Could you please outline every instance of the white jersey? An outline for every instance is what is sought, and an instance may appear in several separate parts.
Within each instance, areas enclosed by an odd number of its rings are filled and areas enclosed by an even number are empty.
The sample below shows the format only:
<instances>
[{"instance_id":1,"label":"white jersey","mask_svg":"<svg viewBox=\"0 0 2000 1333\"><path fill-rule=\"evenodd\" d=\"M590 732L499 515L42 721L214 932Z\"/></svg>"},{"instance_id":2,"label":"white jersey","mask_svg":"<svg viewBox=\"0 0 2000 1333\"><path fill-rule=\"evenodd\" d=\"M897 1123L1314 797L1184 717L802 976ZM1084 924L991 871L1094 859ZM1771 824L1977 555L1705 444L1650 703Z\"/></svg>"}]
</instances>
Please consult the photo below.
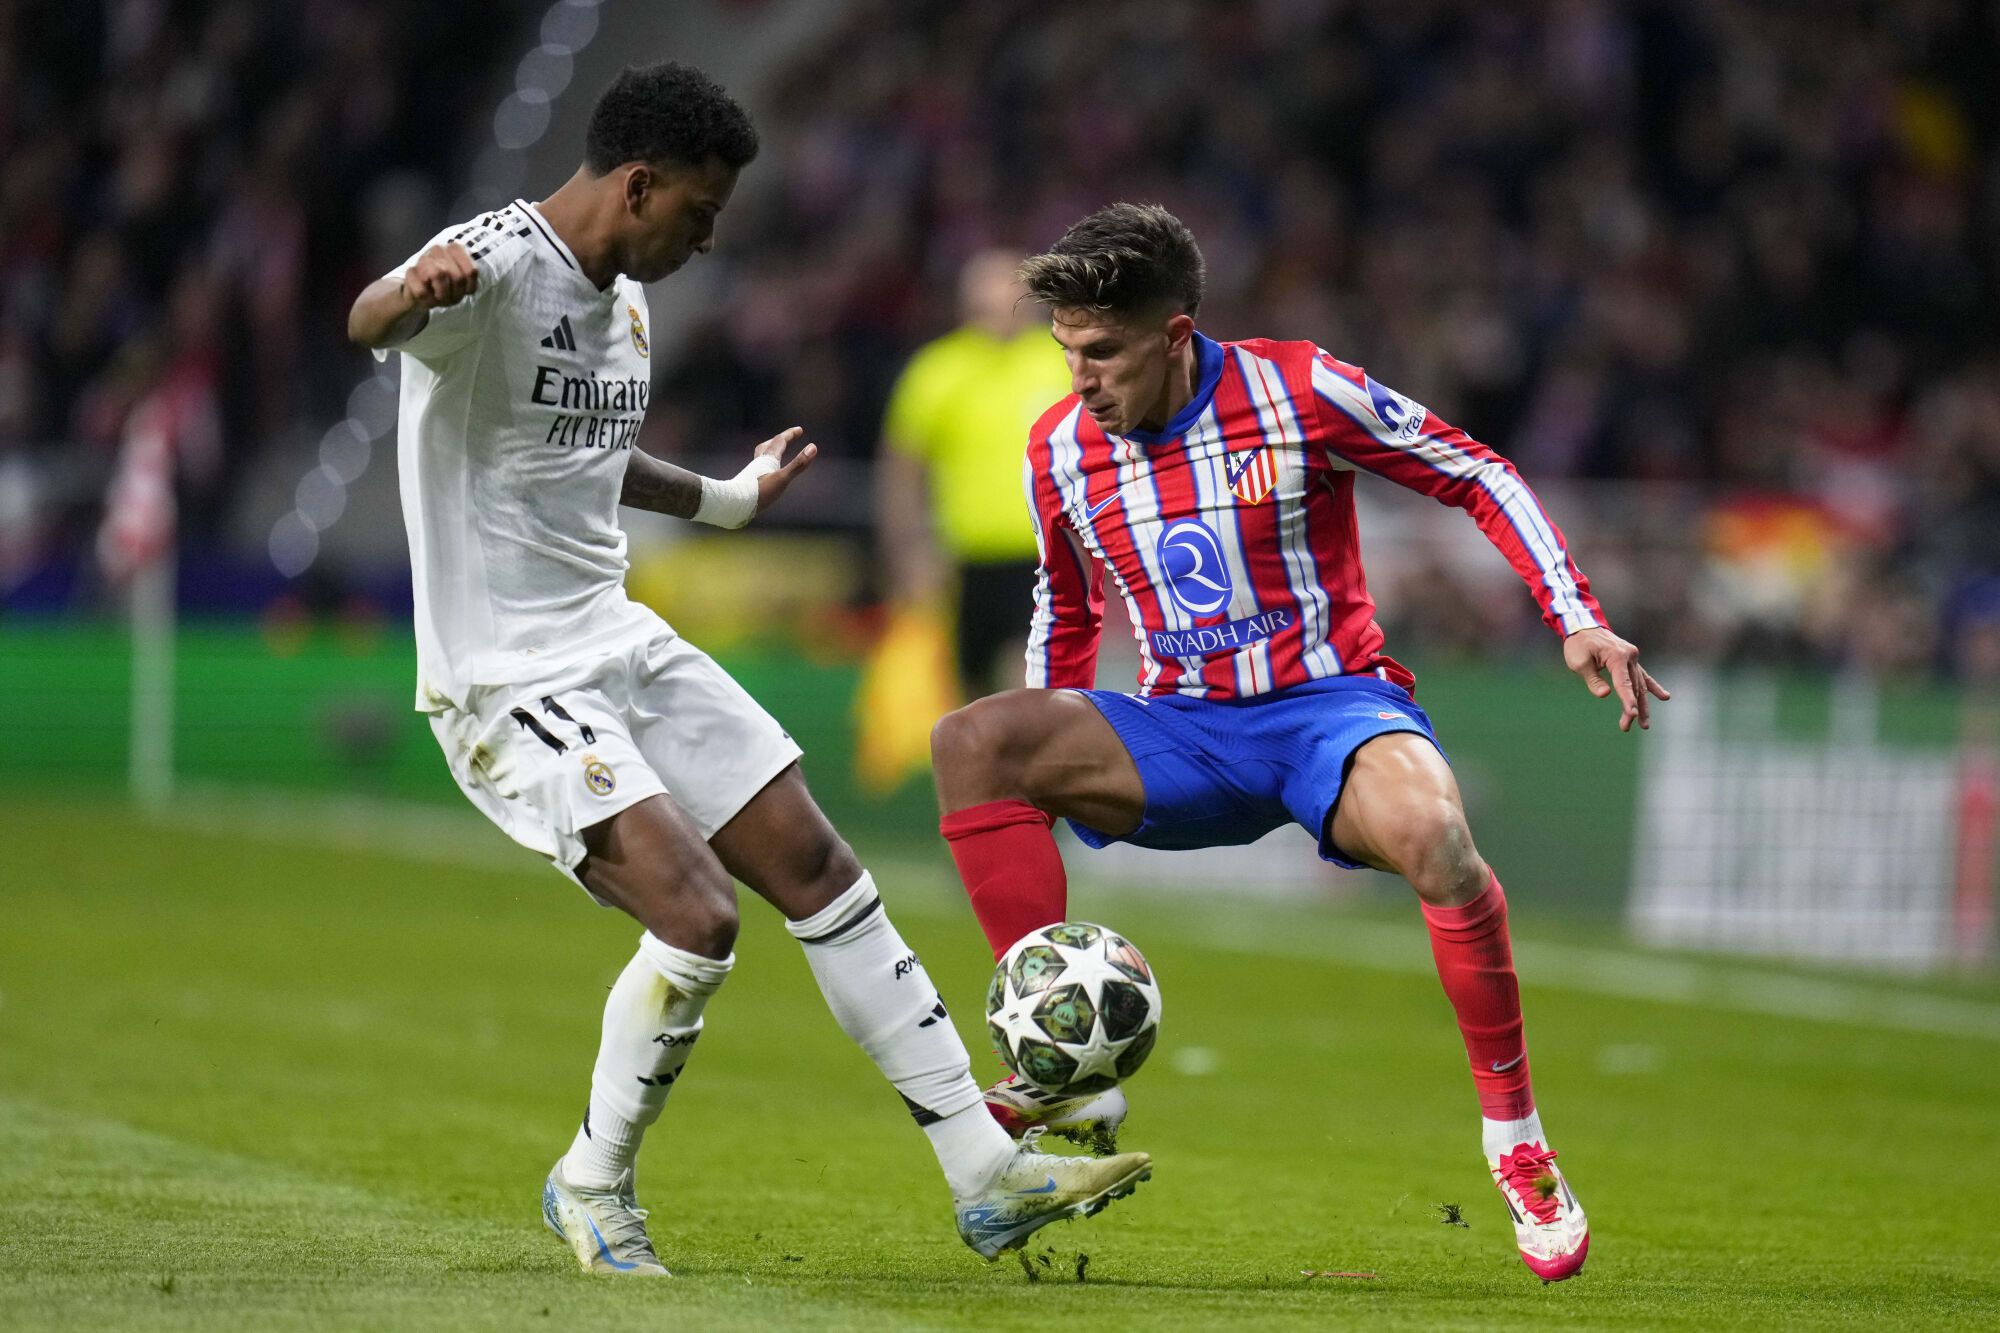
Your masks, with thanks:
<instances>
[{"instance_id":1,"label":"white jersey","mask_svg":"<svg viewBox=\"0 0 2000 1333\"><path fill-rule=\"evenodd\" d=\"M398 447L401 498L411 551L419 673L416 707L422 712L462 706L473 687L529 681L581 659L641 625L658 629L658 618L625 596L626 540L617 515L624 473L651 394L646 299L639 284L622 275L600 292L532 204L520 201L442 232L423 248L454 241L465 248L480 272L477 291L456 305L432 310L425 328L396 350L403 352ZM388 276L400 278L418 258L414 256Z\"/></svg>"}]
</instances>

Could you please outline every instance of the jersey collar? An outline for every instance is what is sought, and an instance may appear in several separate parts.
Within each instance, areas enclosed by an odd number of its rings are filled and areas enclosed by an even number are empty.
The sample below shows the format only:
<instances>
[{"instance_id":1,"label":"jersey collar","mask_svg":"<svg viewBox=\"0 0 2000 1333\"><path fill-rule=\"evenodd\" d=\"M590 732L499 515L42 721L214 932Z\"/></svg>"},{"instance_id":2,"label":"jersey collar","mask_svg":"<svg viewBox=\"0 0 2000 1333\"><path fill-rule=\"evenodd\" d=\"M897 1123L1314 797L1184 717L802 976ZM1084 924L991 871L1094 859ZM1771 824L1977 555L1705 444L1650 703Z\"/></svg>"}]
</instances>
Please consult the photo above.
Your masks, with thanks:
<instances>
[{"instance_id":1,"label":"jersey collar","mask_svg":"<svg viewBox=\"0 0 2000 1333\"><path fill-rule=\"evenodd\" d=\"M524 199L517 199L515 203L539 233L542 239L551 246L574 275L595 290L595 286L589 282L574 254L534 205ZM613 283L603 291L612 291L616 286L615 277Z\"/></svg>"},{"instance_id":2,"label":"jersey collar","mask_svg":"<svg viewBox=\"0 0 2000 1333\"><path fill-rule=\"evenodd\" d=\"M1222 374L1224 354L1220 344L1196 331L1192 335L1196 357L1195 374L1195 391L1190 399L1161 431L1156 432L1130 431L1124 433L1124 438L1146 445L1159 445L1185 435L1209 408Z\"/></svg>"}]
</instances>

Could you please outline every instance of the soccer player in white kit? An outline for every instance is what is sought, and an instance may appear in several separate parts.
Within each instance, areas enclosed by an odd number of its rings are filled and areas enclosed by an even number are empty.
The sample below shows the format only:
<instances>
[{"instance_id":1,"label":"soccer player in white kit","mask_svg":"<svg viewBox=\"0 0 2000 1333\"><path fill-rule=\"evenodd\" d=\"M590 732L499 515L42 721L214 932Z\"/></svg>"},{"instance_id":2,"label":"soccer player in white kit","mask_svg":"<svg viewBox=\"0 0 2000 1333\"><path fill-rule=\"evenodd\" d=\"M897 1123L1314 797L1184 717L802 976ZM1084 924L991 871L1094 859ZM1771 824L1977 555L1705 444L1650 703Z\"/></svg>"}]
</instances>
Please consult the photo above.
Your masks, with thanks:
<instances>
[{"instance_id":1,"label":"soccer player in white kit","mask_svg":"<svg viewBox=\"0 0 2000 1333\"><path fill-rule=\"evenodd\" d=\"M891 923L873 881L809 796L792 738L710 658L625 594L626 540L616 518L620 503L733 528L767 508L814 457L810 443L784 463L797 427L764 441L734 480L705 479L633 448L651 390L645 290L712 246L714 224L758 141L744 110L701 72L671 62L625 69L592 110L582 167L546 201L516 203L446 229L409 261L362 291L349 316L349 337L382 355L403 353L398 458L412 559L419 666L417 696L464 794L513 839L543 854L600 903L623 909L645 927L637 953L611 989L584 1122L543 1186L543 1217L589 1272L665 1275L635 1200L634 1160L701 1032L703 1009L731 970L738 919L732 878L746 883L783 913L839 1023L895 1087L934 1148L952 1192L960 1236L989 1260L1054 1219L1097 1212L1151 1172L1145 1153L1096 1160L1019 1149L986 1111L966 1053L926 972Z\"/></svg>"}]
</instances>

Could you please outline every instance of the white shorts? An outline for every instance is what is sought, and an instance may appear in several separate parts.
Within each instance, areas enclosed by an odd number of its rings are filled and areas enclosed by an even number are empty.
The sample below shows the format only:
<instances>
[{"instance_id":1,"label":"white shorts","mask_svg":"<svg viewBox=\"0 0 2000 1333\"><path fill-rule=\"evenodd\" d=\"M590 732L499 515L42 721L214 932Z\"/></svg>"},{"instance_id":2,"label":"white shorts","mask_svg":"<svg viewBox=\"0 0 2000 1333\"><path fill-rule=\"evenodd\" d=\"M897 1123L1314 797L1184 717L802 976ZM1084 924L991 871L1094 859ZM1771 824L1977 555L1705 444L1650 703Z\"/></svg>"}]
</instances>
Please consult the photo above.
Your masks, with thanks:
<instances>
[{"instance_id":1,"label":"white shorts","mask_svg":"<svg viewBox=\"0 0 2000 1333\"><path fill-rule=\"evenodd\" d=\"M430 719L454 777L469 800L515 841L549 858L571 880L585 853L582 832L642 800L666 792L686 812L706 840L803 753L787 732L707 655L665 628L608 646L603 656L562 669L535 683L476 687L468 693L465 710L449 708Z\"/></svg>"}]
</instances>

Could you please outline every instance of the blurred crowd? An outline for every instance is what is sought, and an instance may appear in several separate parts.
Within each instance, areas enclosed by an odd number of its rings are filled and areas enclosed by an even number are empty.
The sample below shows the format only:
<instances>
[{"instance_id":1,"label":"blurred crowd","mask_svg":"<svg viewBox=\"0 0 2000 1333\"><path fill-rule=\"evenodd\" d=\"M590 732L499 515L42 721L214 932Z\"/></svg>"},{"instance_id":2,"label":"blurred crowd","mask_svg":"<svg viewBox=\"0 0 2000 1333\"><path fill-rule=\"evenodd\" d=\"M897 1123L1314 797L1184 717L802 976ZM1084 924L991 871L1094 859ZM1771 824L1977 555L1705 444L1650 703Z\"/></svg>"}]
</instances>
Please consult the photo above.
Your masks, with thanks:
<instances>
[{"instance_id":1,"label":"blurred crowd","mask_svg":"<svg viewBox=\"0 0 2000 1333\"><path fill-rule=\"evenodd\" d=\"M1809 4L1642 0L1272 0L1224 6L1169 0L1060 6L1024 1L873 0L855 7L836 39L779 80L761 173L776 183L724 227L735 283L658 402L664 443L750 433L770 419L813 421L821 444L859 456L873 448L886 386L912 347L947 326L955 267L985 244L1043 248L1084 211L1116 197L1163 201L1193 225L1211 264L1203 326L1214 335L1313 338L1508 453L1538 486L1592 480L1557 517L1589 533L1586 566L1622 600L1621 622L1667 649L1904 671L1952 664L1961 623L2000 622L2000 317L1995 308L2000 212L1994 6L1947 0ZM1448 542L1384 606L1418 635L1479 623L1479 641L1535 634L1525 597L1516 621L1450 614L1471 596Z\"/></svg>"},{"instance_id":2,"label":"blurred crowd","mask_svg":"<svg viewBox=\"0 0 2000 1333\"><path fill-rule=\"evenodd\" d=\"M515 6L456 0L92 0L86 3L0 3L0 381L0 567L48 529L85 529L127 427L142 419L167 432L179 461L183 532L199 542L225 515L247 458L289 428L337 417L357 370L342 340L345 310L383 248L372 234L396 193L427 195L491 134L466 119L492 105L476 72L516 55ZM78 512L34 503L33 488L54 492Z\"/></svg>"},{"instance_id":3,"label":"blurred crowd","mask_svg":"<svg viewBox=\"0 0 2000 1333\"><path fill-rule=\"evenodd\" d=\"M1191 222L1210 259L1209 333L1315 339L1512 456L1552 502L1625 628L1664 650L1901 672L2000 668L2000 103L2000 10L1982 0L1548 0L1498 5L1470 0L1114 0L1079 6L1028 0L859 0L796 65L743 92L763 106L764 153L719 232L723 291L660 371L648 447L692 454L803 421L833 458L873 459L888 390L913 349L950 327L957 268L986 245L1040 249L1089 208L1119 197L1163 201ZM98 470L140 408L176 432L187 530L198 537L228 511L240 462L290 426L331 421L364 362L340 345L341 311L368 276L384 194L430 190L418 210L434 221L488 131L489 84L527 42L513 7L454 0L0 2L0 567L28 531L23 459L52 455ZM1381 521L1414 545L1384 554L1377 586L1392 633L1447 649L1538 642L1527 598L1484 598L1491 558L1390 502Z\"/></svg>"}]
</instances>

